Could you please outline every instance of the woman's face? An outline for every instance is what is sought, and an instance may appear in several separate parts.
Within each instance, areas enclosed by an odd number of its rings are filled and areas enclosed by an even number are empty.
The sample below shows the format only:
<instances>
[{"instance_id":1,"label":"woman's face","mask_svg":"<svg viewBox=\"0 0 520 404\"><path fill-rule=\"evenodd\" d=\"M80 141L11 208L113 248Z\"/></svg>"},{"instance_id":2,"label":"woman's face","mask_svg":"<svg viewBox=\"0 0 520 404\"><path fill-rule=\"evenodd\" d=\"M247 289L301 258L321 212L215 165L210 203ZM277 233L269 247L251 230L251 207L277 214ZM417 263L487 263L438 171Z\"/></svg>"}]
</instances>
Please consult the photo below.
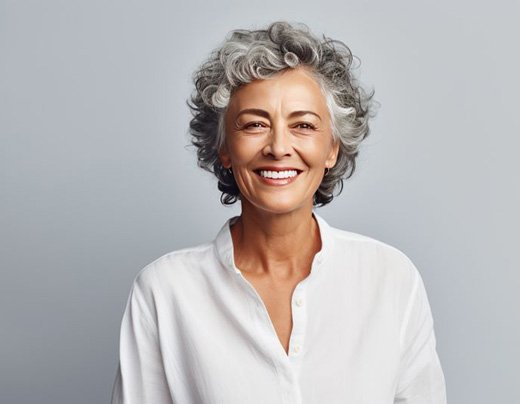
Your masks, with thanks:
<instances>
[{"instance_id":1,"label":"woman's face","mask_svg":"<svg viewBox=\"0 0 520 404\"><path fill-rule=\"evenodd\" d=\"M318 84L306 69L300 67L295 69L288 69L266 80L256 80L237 89L231 98L225 118L226 136L224 145L220 153L220 159L225 168L231 167L236 181L241 193L242 204L249 203L262 210L274 213L285 213L304 207L312 208L314 195L322 180L325 169L333 167L336 161L339 144L333 141L329 114L325 99Z\"/></svg>"}]
</instances>

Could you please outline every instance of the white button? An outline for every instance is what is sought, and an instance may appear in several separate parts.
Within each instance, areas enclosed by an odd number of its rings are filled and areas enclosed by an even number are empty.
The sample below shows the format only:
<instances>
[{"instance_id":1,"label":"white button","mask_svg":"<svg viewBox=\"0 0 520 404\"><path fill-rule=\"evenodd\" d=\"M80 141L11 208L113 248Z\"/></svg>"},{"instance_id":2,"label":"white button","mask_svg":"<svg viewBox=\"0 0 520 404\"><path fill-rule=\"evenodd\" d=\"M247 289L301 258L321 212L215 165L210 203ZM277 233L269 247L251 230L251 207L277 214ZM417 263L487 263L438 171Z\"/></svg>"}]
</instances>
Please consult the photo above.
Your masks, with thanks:
<instances>
[{"instance_id":1,"label":"white button","mask_svg":"<svg viewBox=\"0 0 520 404\"><path fill-rule=\"evenodd\" d=\"M295 304L298 306L302 306L303 304L303 299L299 297L299 299L298 297L295 301Z\"/></svg>"},{"instance_id":2,"label":"white button","mask_svg":"<svg viewBox=\"0 0 520 404\"><path fill-rule=\"evenodd\" d=\"M294 353L298 353L300 350L300 345L297 344L293 346L293 351Z\"/></svg>"}]
</instances>

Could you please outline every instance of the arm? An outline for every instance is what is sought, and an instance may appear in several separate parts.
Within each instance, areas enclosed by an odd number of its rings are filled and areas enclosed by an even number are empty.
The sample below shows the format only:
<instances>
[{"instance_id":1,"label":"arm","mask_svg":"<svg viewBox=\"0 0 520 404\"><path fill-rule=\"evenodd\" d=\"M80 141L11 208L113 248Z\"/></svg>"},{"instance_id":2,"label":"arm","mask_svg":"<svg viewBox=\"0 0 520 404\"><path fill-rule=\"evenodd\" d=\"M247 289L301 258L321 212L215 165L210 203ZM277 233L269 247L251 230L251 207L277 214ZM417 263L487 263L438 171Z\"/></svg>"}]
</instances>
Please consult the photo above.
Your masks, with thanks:
<instances>
[{"instance_id":1,"label":"arm","mask_svg":"<svg viewBox=\"0 0 520 404\"><path fill-rule=\"evenodd\" d=\"M424 284L420 275L416 268L412 265L414 276L414 283L402 324L400 337L401 343L401 367L394 400L394 404L446 404L446 390L444 376L436 349L436 342L433 325L433 319Z\"/></svg>"},{"instance_id":2,"label":"arm","mask_svg":"<svg viewBox=\"0 0 520 404\"><path fill-rule=\"evenodd\" d=\"M141 271L134 281L126 306L121 326L120 337L120 353L118 369L113 387L111 404L173 404L168 384L164 373L162 353L159 346L157 328L155 320L153 295L150 286L150 278L155 275L149 271Z\"/></svg>"}]
</instances>

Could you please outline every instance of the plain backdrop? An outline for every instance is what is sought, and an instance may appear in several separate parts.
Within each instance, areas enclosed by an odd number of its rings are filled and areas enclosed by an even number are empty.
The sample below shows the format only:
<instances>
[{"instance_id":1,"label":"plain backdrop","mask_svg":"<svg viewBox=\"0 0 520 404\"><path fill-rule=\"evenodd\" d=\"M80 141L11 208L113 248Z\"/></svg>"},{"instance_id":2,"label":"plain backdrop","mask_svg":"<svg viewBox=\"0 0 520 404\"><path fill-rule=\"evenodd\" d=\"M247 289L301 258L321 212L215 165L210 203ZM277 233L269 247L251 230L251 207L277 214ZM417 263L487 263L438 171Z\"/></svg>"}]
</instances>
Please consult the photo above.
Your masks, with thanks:
<instances>
[{"instance_id":1,"label":"plain backdrop","mask_svg":"<svg viewBox=\"0 0 520 404\"><path fill-rule=\"evenodd\" d=\"M139 270L166 252L212 240L226 219L239 213L239 207L222 207L214 178L197 167L187 133L190 114L185 102L192 90L191 74L233 28L263 28L275 19L306 23L313 32L344 41L362 62L356 74L381 105L359 157L357 171L331 205L317 210L331 225L377 238L404 251L414 262L423 276L434 316L438 350L446 378L449 403L457 404L519 403L519 267L518 262L519 242L519 106L518 3L511 1L323 1L205 2L84 0L0 1L0 403L79 404L108 403L117 367L120 323L131 283Z\"/></svg>"}]
</instances>

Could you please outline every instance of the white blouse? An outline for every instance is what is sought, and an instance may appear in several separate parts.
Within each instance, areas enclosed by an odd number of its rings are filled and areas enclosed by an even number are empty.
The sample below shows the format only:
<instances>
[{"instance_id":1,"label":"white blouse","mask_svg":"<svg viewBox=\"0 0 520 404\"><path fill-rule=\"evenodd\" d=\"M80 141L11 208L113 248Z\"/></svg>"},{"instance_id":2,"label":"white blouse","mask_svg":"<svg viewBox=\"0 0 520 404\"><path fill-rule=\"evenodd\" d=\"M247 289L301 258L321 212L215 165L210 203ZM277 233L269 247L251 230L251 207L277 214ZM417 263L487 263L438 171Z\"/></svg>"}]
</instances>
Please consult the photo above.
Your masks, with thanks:
<instances>
[{"instance_id":1,"label":"white blouse","mask_svg":"<svg viewBox=\"0 0 520 404\"><path fill-rule=\"evenodd\" d=\"M229 218L213 242L168 253L148 265L137 274L127 301L120 332L120 359L112 393L112 404L321 404L383 404L387 403L446 404L445 380L436 349L432 315L422 278L414 265L404 253L394 247L369 237L331 227L321 216L313 213L318 222L323 248L315 255L309 275L296 286L292 298L293 325L288 355L280 342L261 297L235 266L230 226L238 217Z\"/></svg>"}]
</instances>

